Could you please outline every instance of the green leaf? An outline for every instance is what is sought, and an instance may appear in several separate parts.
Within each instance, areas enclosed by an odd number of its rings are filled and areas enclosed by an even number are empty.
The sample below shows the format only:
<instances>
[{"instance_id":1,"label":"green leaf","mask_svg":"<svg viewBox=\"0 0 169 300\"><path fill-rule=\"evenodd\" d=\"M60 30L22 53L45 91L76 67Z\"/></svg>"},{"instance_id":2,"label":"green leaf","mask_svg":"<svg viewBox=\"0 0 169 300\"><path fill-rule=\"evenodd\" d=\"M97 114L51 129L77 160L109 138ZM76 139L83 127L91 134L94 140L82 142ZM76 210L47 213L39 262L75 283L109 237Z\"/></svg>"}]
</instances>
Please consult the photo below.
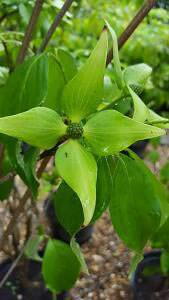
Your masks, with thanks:
<instances>
[{"instance_id":1,"label":"green leaf","mask_svg":"<svg viewBox=\"0 0 169 300\"><path fill-rule=\"evenodd\" d=\"M28 24L30 18L31 8L30 6L26 6L25 4L21 3L19 5L19 11L20 15L22 18L24 22L24 24Z\"/></svg>"},{"instance_id":2,"label":"green leaf","mask_svg":"<svg viewBox=\"0 0 169 300\"><path fill-rule=\"evenodd\" d=\"M160 157L160 153L158 151L154 150L150 151L146 156L153 164L155 164L159 161Z\"/></svg>"},{"instance_id":3,"label":"green leaf","mask_svg":"<svg viewBox=\"0 0 169 300\"><path fill-rule=\"evenodd\" d=\"M168 162L161 168L160 173L160 177L162 181L162 182L167 183L169 182L169 162Z\"/></svg>"},{"instance_id":4,"label":"green leaf","mask_svg":"<svg viewBox=\"0 0 169 300\"><path fill-rule=\"evenodd\" d=\"M41 263L42 259L39 255L38 250L39 252L39 246L42 241L43 241L44 237L40 235L35 235L30 238L32 239L29 239L26 245L25 251L24 252L27 257L28 258L36 261L40 261Z\"/></svg>"},{"instance_id":5,"label":"green leaf","mask_svg":"<svg viewBox=\"0 0 169 300\"><path fill-rule=\"evenodd\" d=\"M88 59L86 63L80 70L66 86L63 92L63 96L61 102L64 113L74 122L78 122L96 110L97 106L101 103L103 94L103 84L104 74L106 62L108 42L107 39L107 33L104 31L101 36L101 37L91 55Z\"/></svg>"},{"instance_id":6,"label":"green leaf","mask_svg":"<svg viewBox=\"0 0 169 300\"><path fill-rule=\"evenodd\" d=\"M152 243L152 247L159 248L169 249L169 237L168 239L169 231L169 217L164 224L158 229L152 237L151 241Z\"/></svg>"},{"instance_id":7,"label":"green leaf","mask_svg":"<svg viewBox=\"0 0 169 300\"><path fill-rule=\"evenodd\" d=\"M91 220L94 212L96 199L96 186L97 170L97 166L93 156L83 147L75 140L69 140L59 148L57 152L56 151L55 161L58 172L65 181L77 194L82 204L84 215L84 225L87 225Z\"/></svg>"},{"instance_id":8,"label":"green leaf","mask_svg":"<svg viewBox=\"0 0 169 300\"><path fill-rule=\"evenodd\" d=\"M57 113L50 109L41 107L37 107L25 112L15 115L7 117L0 118L0 133L2 133L19 139L33 146L44 149L49 149L53 147L57 142L60 137L66 133L66 127Z\"/></svg>"},{"instance_id":9,"label":"green leaf","mask_svg":"<svg viewBox=\"0 0 169 300\"><path fill-rule=\"evenodd\" d=\"M75 61L75 60L70 53L62 49L58 49L57 54L57 56L61 65L66 81L67 82L69 81L76 75L77 71L77 67Z\"/></svg>"},{"instance_id":10,"label":"green leaf","mask_svg":"<svg viewBox=\"0 0 169 300\"><path fill-rule=\"evenodd\" d=\"M76 193L64 182L63 181L57 190L53 195L52 198L54 205L55 209L55 213L59 222L71 236L75 234L80 228L82 225L84 221L83 211L81 203Z\"/></svg>"},{"instance_id":11,"label":"green leaf","mask_svg":"<svg viewBox=\"0 0 169 300\"><path fill-rule=\"evenodd\" d=\"M148 108L136 93L128 86L129 91L133 100L134 106L134 110L133 119L136 121L145 123L144 122L146 121L149 114L149 110Z\"/></svg>"},{"instance_id":12,"label":"green leaf","mask_svg":"<svg viewBox=\"0 0 169 300\"><path fill-rule=\"evenodd\" d=\"M97 176L96 195L96 205L93 217L91 222L93 223L98 219L99 219L103 212L105 211L109 204L110 200L112 196L113 180L113 172L112 168L111 159L110 157L103 157L98 160L97 165L98 169Z\"/></svg>"},{"instance_id":13,"label":"green leaf","mask_svg":"<svg viewBox=\"0 0 169 300\"><path fill-rule=\"evenodd\" d=\"M8 68L0 66L0 87L4 85L6 83L9 73L9 72Z\"/></svg>"},{"instance_id":14,"label":"green leaf","mask_svg":"<svg viewBox=\"0 0 169 300\"><path fill-rule=\"evenodd\" d=\"M64 75L62 70L59 64L56 59L53 55L50 55L48 58L49 69L48 70L48 88L47 95L43 104L43 106L50 108L59 112L60 110L60 101L63 90L65 83Z\"/></svg>"},{"instance_id":15,"label":"green leaf","mask_svg":"<svg viewBox=\"0 0 169 300\"><path fill-rule=\"evenodd\" d=\"M9 157L10 162L12 166L15 171L21 178L24 182L30 189L31 190L34 197L35 199L37 196L39 184L38 180L36 176L36 172L35 167L36 169L36 164L39 153L38 149L33 147L29 147L29 148L23 156L22 151L21 143L17 140L10 138L6 144L6 146Z\"/></svg>"},{"instance_id":16,"label":"green leaf","mask_svg":"<svg viewBox=\"0 0 169 300\"><path fill-rule=\"evenodd\" d=\"M62 242L57 240L49 240L49 241L46 248L43 260L42 271L43 276L46 284L49 289L53 292L58 293L69 290L74 284L75 283L80 271L80 264L76 256L73 252L70 246L65 243Z\"/></svg>"},{"instance_id":17,"label":"green leaf","mask_svg":"<svg viewBox=\"0 0 169 300\"><path fill-rule=\"evenodd\" d=\"M147 242L151 237L153 233L157 230L160 224L161 214L160 205L158 197L155 192L153 184L151 181L151 177L147 175L144 171L135 160L125 155L121 154L111 163L114 163L114 187L112 191L112 196L109 208L113 225L120 237L126 244L128 247L137 252L141 252Z\"/></svg>"},{"instance_id":18,"label":"green leaf","mask_svg":"<svg viewBox=\"0 0 169 300\"><path fill-rule=\"evenodd\" d=\"M129 272L129 279L132 279L133 274L136 270L137 266L142 259L144 259L143 253L141 252L139 253L134 253L134 255L131 260Z\"/></svg>"},{"instance_id":19,"label":"green leaf","mask_svg":"<svg viewBox=\"0 0 169 300\"><path fill-rule=\"evenodd\" d=\"M113 59L115 72L116 78L116 82L119 89L123 88L123 76L121 68L121 63L120 63L118 47L118 42L117 37L115 32L108 22L106 21L105 20L106 26L107 24L108 29L110 32L113 42Z\"/></svg>"},{"instance_id":20,"label":"green leaf","mask_svg":"<svg viewBox=\"0 0 169 300\"><path fill-rule=\"evenodd\" d=\"M131 119L114 110L110 110L104 111L98 113L91 117L84 127L84 136L91 147L92 151L99 155L106 156L116 153L125 149L135 142L139 140L147 139L159 136L165 134L165 131L159 128L141 123Z\"/></svg>"},{"instance_id":21,"label":"green leaf","mask_svg":"<svg viewBox=\"0 0 169 300\"><path fill-rule=\"evenodd\" d=\"M4 199L8 199L8 198L13 187L14 179L12 178L5 182L0 182L0 201L3 201ZM7 154L7 151L5 151L4 156L4 158L2 162L1 170L1 177L3 177L7 175L8 173L13 171L12 167L10 163L10 160Z\"/></svg>"},{"instance_id":22,"label":"green leaf","mask_svg":"<svg viewBox=\"0 0 169 300\"><path fill-rule=\"evenodd\" d=\"M46 55L42 54L44 55L37 56L30 58L25 62L16 68L9 78L5 86L0 89L0 117L12 115L22 112L39 105L43 102L47 92L47 74L48 64Z\"/></svg>"},{"instance_id":23,"label":"green leaf","mask_svg":"<svg viewBox=\"0 0 169 300\"><path fill-rule=\"evenodd\" d=\"M168 193L166 190L165 186L161 184L161 183L157 178L145 164L143 160L142 160L134 153L130 150L128 150L129 153L132 159L134 159L137 163L139 167L146 175L149 179L151 183L153 186L154 192L160 204L161 210L161 222L160 226L162 226L166 221L169 216L169 202Z\"/></svg>"},{"instance_id":24,"label":"green leaf","mask_svg":"<svg viewBox=\"0 0 169 300\"><path fill-rule=\"evenodd\" d=\"M161 255L160 259L160 263L162 271L165 275L168 275L169 273L169 251L164 250Z\"/></svg>"},{"instance_id":25,"label":"green leaf","mask_svg":"<svg viewBox=\"0 0 169 300\"><path fill-rule=\"evenodd\" d=\"M140 122L145 122L145 121L150 124L154 125L160 128L169 128L169 119L161 117L156 113L148 108L136 93L128 86L129 91L133 100L134 106L134 110L133 119Z\"/></svg>"},{"instance_id":26,"label":"green leaf","mask_svg":"<svg viewBox=\"0 0 169 300\"><path fill-rule=\"evenodd\" d=\"M124 70L123 77L127 85L140 85L144 87L146 83L152 72L152 68L149 65L143 63L134 65L128 67Z\"/></svg>"},{"instance_id":27,"label":"green leaf","mask_svg":"<svg viewBox=\"0 0 169 300\"><path fill-rule=\"evenodd\" d=\"M81 251L79 244L76 242L75 238L72 238L71 241L70 245L72 249L72 250L76 256L79 261L79 262L81 266L81 272L85 273L85 274L89 275L88 267L87 266L82 252Z\"/></svg>"},{"instance_id":28,"label":"green leaf","mask_svg":"<svg viewBox=\"0 0 169 300\"><path fill-rule=\"evenodd\" d=\"M169 129L169 119L159 116L158 114L153 111L149 109L148 121L149 123L158 127L161 128Z\"/></svg>"}]
</instances>

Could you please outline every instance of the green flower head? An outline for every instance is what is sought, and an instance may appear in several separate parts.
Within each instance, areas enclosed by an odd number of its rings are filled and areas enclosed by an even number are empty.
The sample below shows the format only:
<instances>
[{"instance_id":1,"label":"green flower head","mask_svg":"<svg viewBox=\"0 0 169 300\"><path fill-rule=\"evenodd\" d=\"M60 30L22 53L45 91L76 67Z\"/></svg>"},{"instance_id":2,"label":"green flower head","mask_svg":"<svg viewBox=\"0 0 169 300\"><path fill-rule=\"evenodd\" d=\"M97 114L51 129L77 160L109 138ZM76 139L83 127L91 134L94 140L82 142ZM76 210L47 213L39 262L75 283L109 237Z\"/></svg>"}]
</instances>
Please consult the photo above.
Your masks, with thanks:
<instances>
[{"instance_id":1,"label":"green flower head","mask_svg":"<svg viewBox=\"0 0 169 300\"><path fill-rule=\"evenodd\" d=\"M60 143L55 155L56 166L60 175L64 180L77 194L82 204L84 215L84 225L88 224L91 220L94 213L96 198L97 165L95 156L107 156L115 154L125 149L137 141L156 137L164 134L165 130L144 123L150 116L140 99L129 86L133 81L127 82L128 78L131 78L131 74L126 72L125 77L121 69L118 54L117 40L112 29L109 28L113 38L114 46L114 61L118 87L122 89L127 86L133 98L136 111L133 118L128 117L115 110L109 110L99 111L98 108L102 102L104 87L104 78L108 46L108 40L107 31L103 32L99 41L85 64L64 86L61 98L57 99L57 110L46 107L37 107L22 113L8 117L0 118L0 132L19 139L41 149L49 149ZM139 107L141 107L142 114L138 113ZM151 113L151 121L153 116Z\"/></svg>"}]
</instances>

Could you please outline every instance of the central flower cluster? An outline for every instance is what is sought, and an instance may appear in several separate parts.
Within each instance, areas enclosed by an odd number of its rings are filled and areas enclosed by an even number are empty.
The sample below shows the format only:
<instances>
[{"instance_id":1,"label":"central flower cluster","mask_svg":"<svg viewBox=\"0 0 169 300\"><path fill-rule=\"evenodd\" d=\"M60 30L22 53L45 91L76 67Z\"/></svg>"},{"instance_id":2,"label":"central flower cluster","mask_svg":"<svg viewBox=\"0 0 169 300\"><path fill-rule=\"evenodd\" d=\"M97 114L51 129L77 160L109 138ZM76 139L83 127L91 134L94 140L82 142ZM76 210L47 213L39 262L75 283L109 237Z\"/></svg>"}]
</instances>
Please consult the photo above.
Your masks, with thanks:
<instances>
[{"instance_id":1,"label":"central flower cluster","mask_svg":"<svg viewBox=\"0 0 169 300\"><path fill-rule=\"evenodd\" d=\"M67 129L67 133L68 137L69 137L73 139L78 139L82 137L83 133L83 128L81 124L77 123L72 123L68 125Z\"/></svg>"}]
</instances>

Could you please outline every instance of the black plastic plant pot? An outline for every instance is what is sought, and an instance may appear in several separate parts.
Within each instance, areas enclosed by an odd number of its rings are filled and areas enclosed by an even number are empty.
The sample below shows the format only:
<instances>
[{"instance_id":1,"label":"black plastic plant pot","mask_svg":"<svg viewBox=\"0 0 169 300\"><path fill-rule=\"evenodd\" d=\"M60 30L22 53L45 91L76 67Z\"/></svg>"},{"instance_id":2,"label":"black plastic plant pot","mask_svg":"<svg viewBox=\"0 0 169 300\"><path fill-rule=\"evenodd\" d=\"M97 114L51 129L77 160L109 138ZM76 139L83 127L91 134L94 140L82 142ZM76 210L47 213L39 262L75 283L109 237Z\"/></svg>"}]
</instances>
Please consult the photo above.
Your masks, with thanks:
<instances>
[{"instance_id":1,"label":"black plastic plant pot","mask_svg":"<svg viewBox=\"0 0 169 300\"><path fill-rule=\"evenodd\" d=\"M165 300L169 299L169 279L168 277L163 275L160 266L160 261L161 251L159 250L154 250L150 252L145 254L143 259L138 265L135 272L132 277L132 282L131 282L134 294L134 300L150 300L161 299Z\"/></svg>"},{"instance_id":2,"label":"black plastic plant pot","mask_svg":"<svg viewBox=\"0 0 169 300\"><path fill-rule=\"evenodd\" d=\"M147 146L149 142L149 140L142 140L144 141L139 141L130 146L130 149L134 152L141 158L145 157L144 156L144 153Z\"/></svg>"},{"instance_id":3,"label":"black plastic plant pot","mask_svg":"<svg viewBox=\"0 0 169 300\"><path fill-rule=\"evenodd\" d=\"M70 236L59 222L57 218L55 213L53 204L50 198L49 196L49 198L45 200L44 209L50 225L52 232L53 238L61 240L67 243L69 243L71 238ZM81 229L76 235L76 241L81 245L89 241L92 236L93 231L94 229L93 225L89 225L86 227Z\"/></svg>"},{"instance_id":4,"label":"black plastic plant pot","mask_svg":"<svg viewBox=\"0 0 169 300\"><path fill-rule=\"evenodd\" d=\"M24 272L21 267L16 267L6 282L0 290L0 299L3 300L53 300L52 295L47 288L46 288L42 278L41 271L41 264L37 262L29 260L27 266L26 271L26 276L27 277L23 278L22 271ZM11 265L11 260L6 260L6 261L0 264L0 282L4 277L5 275L8 271ZM68 296L68 293L63 293L57 296L57 300L66 300Z\"/></svg>"}]
</instances>

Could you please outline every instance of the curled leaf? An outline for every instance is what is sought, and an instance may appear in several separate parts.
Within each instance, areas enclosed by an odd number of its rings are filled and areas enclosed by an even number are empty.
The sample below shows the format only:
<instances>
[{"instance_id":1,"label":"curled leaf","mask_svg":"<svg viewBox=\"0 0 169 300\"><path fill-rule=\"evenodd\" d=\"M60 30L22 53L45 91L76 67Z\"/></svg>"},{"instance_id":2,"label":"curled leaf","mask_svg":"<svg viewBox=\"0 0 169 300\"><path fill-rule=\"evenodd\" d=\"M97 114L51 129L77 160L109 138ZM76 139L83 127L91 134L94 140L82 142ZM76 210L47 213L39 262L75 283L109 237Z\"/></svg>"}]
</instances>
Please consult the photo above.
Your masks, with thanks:
<instances>
[{"instance_id":1,"label":"curled leaf","mask_svg":"<svg viewBox=\"0 0 169 300\"><path fill-rule=\"evenodd\" d=\"M120 63L118 47L118 42L117 37L115 32L108 22L106 20L105 22L111 35L113 42L113 59L115 71L117 86L121 89L123 86L123 76L121 68L121 63Z\"/></svg>"},{"instance_id":2,"label":"curled leaf","mask_svg":"<svg viewBox=\"0 0 169 300\"><path fill-rule=\"evenodd\" d=\"M127 85L130 85L134 84L143 86L143 89L145 85L152 72L152 68L148 65L143 63L140 64L138 64L127 67L124 71L123 76L125 81Z\"/></svg>"}]
</instances>

